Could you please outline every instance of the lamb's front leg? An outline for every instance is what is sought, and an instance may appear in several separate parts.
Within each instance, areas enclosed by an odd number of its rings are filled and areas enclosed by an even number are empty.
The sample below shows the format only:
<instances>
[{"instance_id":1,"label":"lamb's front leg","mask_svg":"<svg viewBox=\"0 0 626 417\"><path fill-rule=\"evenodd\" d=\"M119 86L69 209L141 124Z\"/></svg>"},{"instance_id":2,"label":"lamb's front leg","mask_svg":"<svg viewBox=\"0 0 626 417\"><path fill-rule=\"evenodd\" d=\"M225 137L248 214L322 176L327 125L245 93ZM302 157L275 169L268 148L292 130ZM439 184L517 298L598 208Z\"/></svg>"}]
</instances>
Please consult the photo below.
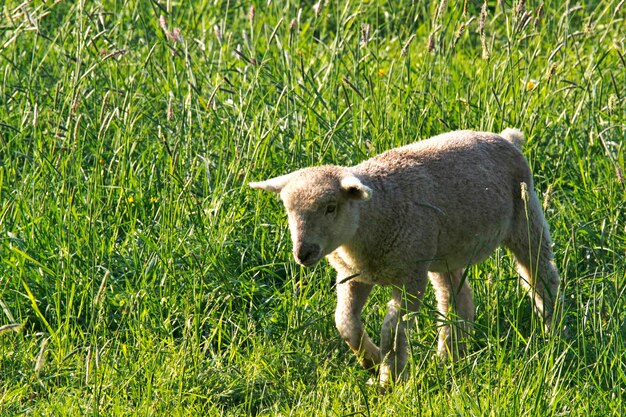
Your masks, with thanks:
<instances>
[{"instance_id":1,"label":"lamb's front leg","mask_svg":"<svg viewBox=\"0 0 626 417\"><path fill-rule=\"evenodd\" d=\"M403 315L407 312L414 312L419 309L427 281L426 276L426 271L414 281L409 282L402 288L393 288L392 293L392 298L388 305L388 310L381 329L381 350L382 362L380 368L380 383L381 387L385 388L398 379L398 377L402 377L406 367L408 358L407 325L407 321L403 319ZM406 293L406 297L402 296Z\"/></svg>"},{"instance_id":2,"label":"lamb's front leg","mask_svg":"<svg viewBox=\"0 0 626 417\"><path fill-rule=\"evenodd\" d=\"M371 340L364 330L361 318L361 313L365 303L372 289L372 285L362 283L355 281L349 281L343 284L338 279L337 292L337 308L335 314L335 318L336 326L341 336L356 355L359 361L364 368L374 372L374 367L380 363L380 350Z\"/></svg>"}]
</instances>

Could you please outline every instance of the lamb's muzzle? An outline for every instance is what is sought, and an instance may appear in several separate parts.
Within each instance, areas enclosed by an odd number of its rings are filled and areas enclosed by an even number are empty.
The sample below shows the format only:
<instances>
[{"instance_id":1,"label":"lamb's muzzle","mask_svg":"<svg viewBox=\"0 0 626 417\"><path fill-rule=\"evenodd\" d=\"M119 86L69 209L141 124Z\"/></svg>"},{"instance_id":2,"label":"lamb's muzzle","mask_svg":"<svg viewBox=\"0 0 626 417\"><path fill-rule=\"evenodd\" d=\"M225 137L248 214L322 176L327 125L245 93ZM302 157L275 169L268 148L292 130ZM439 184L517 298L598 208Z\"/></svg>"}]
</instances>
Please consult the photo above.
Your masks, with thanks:
<instances>
[{"instance_id":1,"label":"lamb's muzzle","mask_svg":"<svg viewBox=\"0 0 626 417\"><path fill-rule=\"evenodd\" d=\"M321 253L321 249L319 245L312 243L303 243L298 247L294 249L295 258L298 263L304 266L311 266L315 264L322 258Z\"/></svg>"}]
</instances>

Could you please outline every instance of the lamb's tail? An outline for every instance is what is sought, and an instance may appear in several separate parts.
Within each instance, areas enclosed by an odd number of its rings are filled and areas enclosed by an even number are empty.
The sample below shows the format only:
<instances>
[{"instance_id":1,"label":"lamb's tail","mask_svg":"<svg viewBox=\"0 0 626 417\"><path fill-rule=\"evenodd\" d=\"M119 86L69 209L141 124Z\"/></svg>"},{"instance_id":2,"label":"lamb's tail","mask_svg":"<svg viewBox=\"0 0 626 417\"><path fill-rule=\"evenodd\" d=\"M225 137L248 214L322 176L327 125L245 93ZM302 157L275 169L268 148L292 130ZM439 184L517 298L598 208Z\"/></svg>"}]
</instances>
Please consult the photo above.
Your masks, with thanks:
<instances>
[{"instance_id":1,"label":"lamb's tail","mask_svg":"<svg viewBox=\"0 0 626 417\"><path fill-rule=\"evenodd\" d=\"M515 128L507 128L499 134L500 136L512 143L517 147L521 149L525 141L524 134L519 130Z\"/></svg>"}]
</instances>

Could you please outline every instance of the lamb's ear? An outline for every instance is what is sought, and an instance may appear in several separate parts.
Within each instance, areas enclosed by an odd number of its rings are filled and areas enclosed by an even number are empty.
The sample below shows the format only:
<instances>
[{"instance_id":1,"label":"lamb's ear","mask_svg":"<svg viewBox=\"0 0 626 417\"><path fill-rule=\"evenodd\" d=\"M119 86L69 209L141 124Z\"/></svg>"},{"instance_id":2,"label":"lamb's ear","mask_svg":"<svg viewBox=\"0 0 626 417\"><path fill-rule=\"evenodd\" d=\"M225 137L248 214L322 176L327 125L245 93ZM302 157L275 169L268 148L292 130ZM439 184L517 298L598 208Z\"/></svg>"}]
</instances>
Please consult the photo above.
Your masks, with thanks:
<instances>
[{"instance_id":1,"label":"lamb's ear","mask_svg":"<svg viewBox=\"0 0 626 417\"><path fill-rule=\"evenodd\" d=\"M259 189L276 193L280 193L283 188L292 178L292 173L272 178L264 181L258 182L250 182L249 185L252 188Z\"/></svg>"},{"instance_id":2,"label":"lamb's ear","mask_svg":"<svg viewBox=\"0 0 626 417\"><path fill-rule=\"evenodd\" d=\"M361 200L365 201L370 199L372 195L372 189L364 184L356 177L352 175L349 175L341 179L341 188L345 191L349 198L357 200Z\"/></svg>"}]
</instances>

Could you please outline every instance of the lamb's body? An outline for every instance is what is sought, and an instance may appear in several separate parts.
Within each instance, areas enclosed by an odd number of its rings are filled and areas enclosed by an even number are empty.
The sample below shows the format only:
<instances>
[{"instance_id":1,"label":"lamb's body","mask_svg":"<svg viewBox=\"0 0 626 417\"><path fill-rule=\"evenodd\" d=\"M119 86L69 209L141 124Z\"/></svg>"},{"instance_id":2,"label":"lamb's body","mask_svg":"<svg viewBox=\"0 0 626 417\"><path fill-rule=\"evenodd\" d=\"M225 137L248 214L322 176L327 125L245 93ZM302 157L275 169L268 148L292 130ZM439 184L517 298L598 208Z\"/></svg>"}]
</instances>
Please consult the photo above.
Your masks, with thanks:
<instances>
[{"instance_id":1,"label":"lamb's body","mask_svg":"<svg viewBox=\"0 0 626 417\"><path fill-rule=\"evenodd\" d=\"M386 152L351 168L328 166L309 168L251 186L280 193L287 209L296 259L304 265L311 265L325 255L338 273L336 324L342 336L368 369L380 363L381 384L385 384L401 373L406 364L407 346L404 329L407 323L399 318L403 310L414 311L418 309L429 276L435 287L439 309L443 319L447 316L450 301L456 308L456 313L467 323L473 321L474 309L470 289L463 277L463 269L486 258L502 243L516 256L523 284L531 290L536 308L546 323L550 323L559 283L558 274L552 262L551 240L539 201L534 191L530 169L518 146L523 139L521 132L508 129L501 136L491 133L464 131L452 132ZM374 284L393 285L392 298L382 329L380 350L365 333L359 315ZM439 349L440 355L455 354L452 339L461 339L461 352L467 327L462 325L456 338L449 326L441 326ZM403 301L403 289L409 295Z\"/></svg>"},{"instance_id":2,"label":"lamb's body","mask_svg":"<svg viewBox=\"0 0 626 417\"><path fill-rule=\"evenodd\" d=\"M518 148L494 134L461 131L449 133L386 152L349 169L355 176L372 189L372 199L360 207L359 227L352 240L346 242L328 257L334 267L348 266L347 275L361 273L356 280L376 284L402 284L409 270L414 270L419 264L428 265L428 271L449 272L482 261L494 251L511 232L512 219L516 216L525 216L520 184L525 183L532 189L531 174L525 159Z\"/></svg>"}]
</instances>

